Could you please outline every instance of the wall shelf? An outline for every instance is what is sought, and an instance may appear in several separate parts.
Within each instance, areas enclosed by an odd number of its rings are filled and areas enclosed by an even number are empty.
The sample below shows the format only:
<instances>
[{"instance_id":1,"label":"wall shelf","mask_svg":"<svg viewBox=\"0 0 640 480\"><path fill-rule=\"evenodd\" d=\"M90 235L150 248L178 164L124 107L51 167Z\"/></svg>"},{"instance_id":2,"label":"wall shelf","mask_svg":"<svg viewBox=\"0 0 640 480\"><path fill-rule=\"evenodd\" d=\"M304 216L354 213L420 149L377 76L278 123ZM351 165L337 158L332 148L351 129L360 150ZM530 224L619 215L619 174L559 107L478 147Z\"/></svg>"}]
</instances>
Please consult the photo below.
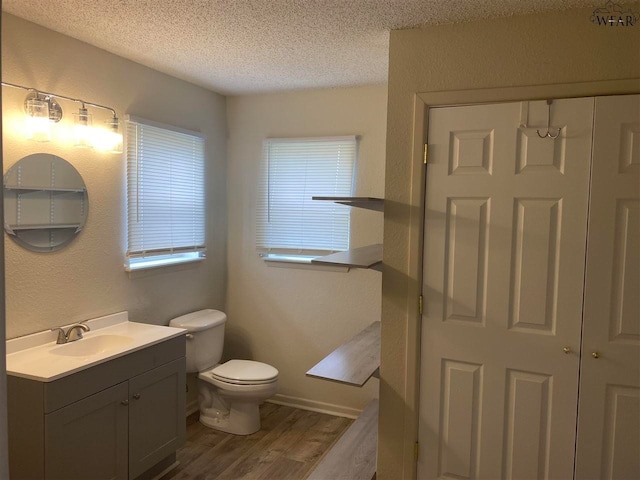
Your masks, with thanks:
<instances>
[{"instance_id":1,"label":"wall shelf","mask_svg":"<svg viewBox=\"0 0 640 480\"><path fill-rule=\"evenodd\" d=\"M33 192L40 192L63 193L82 193L86 192L86 188L66 188L46 187L42 187L16 186L6 185L3 187L7 190L11 190L19 192L26 192L24 193Z\"/></svg>"},{"instance_id":2,"label":"wall shelf","mask_svg":"<svg viewBox=\"0 0 640 480\"><path fill-rule=\"evenodd\" d=\"M44 230L63 229L78 228L81 226L78 222L74 224L34 224L30 225L26 224L13 225L9 225L9 228L14 231L31 230Z\"/></svg>"},{"instance_id":3,"label":"wall shelf","mask_svg":"<svg viewBox=\"0 0 640 480\"><path fill-rule=\"evenodd\" d=\"M372 197L352 197L318 196L313 196L311 200L324 201L328 201L354 207L378 211L384 211L384 199Z\"/></svg>"},{"instance_id":4,"label":"wall shelf","mask_svg":"<svg viewBox=\"0 0 640 480\"><path fill-rule=\"evenodd\" d=\"M320 264L345 266L353 268L372 268L382 263L382 256L383 248L382 244L377 244L353 249L313 259L311 264Z\"/></svg>"},{"instance_id":5,"label":"wall shelf","mask_svg":"<svg viewBox=\"0 0 640 480\"><path fill-rule=\"evenodd\" d=\"M342 436L320 462L307 480L372 480L376 473L378 425L378 399L373 399L353 424ZM380 360L381 321L375 321L365 329L343 344L306 372L307 376L361 387L373 376L378 376ZM312 259L311 264L342 266L353 268L369 268L377 270L382 268L383 244L374 244ZM329 201L348 206L378 211L384 211L384 199L369 197L335 197L313 196L312 200Z\"/></svg>"},{"instance_id":6,"label":"wall shelf","mask_svg":"<svg viewBox=\"0 0 640 480\"><path fill-rule=\"evenodd\" d=\"M312 260L313 264L335 265L353 268L369 268L380 270L382 261L383 251L382 243L353 249L317 258ZM384 199L372 197L354 197L332 196L313 196L311 200L324 201L329 201L348 206L378 211L384 211Z\"/></svg>"},{"instance_id":7,"label":"wall shelf","mask_svg":"<svg viewBox=\"0 0 640 480\"><path fill-rule=\"evenodd\" d=\"M380 321L376 321L345 343L340 346L308 371L305 375L313 377L339 382L361 387L375 374L379 367L380 361Z\"/></svg>"},{"instance_id":8,"label":"wall shelf","mask_svg":"<svg viewBox=\"0 0 640 480\"><path fill-rule=\"evenodd\" d=\"M373 399L358 418L340 438L333 447L320 461L307 480L371 480L376 471L378 423L378 399Z\"/></svg>"}]
</instances>

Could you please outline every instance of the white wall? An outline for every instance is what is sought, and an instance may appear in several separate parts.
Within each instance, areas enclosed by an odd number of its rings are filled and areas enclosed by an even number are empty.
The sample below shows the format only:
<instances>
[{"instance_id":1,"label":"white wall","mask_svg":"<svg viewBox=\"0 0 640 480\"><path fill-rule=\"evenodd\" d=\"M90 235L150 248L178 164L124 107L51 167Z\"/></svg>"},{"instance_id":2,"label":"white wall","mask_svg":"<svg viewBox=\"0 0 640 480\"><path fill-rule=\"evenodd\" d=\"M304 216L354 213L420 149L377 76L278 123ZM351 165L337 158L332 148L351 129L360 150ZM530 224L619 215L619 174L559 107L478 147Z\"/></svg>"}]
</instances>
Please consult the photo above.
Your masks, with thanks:
<instances>
[{"instance_id":1,"label":"white wall","mask_svg":"<svg viewBox=\"0 0 640 480\"><path fill-rule=\"evenodd\" d=\"M256 200L263 139L271 137L300 137L356 134L360 136L355 195L384 197L384 163L387 90L385 86L369 87L244 96L228 98L228 185L229 225L227 311L230 319L227 327L225 357L257 359L274 365L280 372L280 395L333 404L350 409L361 409L372 396L377 394L377 379L372 379L363 389L305 377L306 371L339 345L380 317L381 274L368 270L354 270L344 273L295 268L270 267L258 257L255 246ZM352 209L352 247L382 242L382 215L378 212Z\"/></svg>"},{"instance_id":2,"label":"white wall","mask_svg":"<svg viewBox=\"0 0 640 480\"><path fill-rule=\"evenodd\" d=\"M434 26L422 29L393 31L390 37L389 97L385 194L389 208L385 209L385 246L384 253L379 441L377 479L382 480L411 478L415 468L413 449L416 436L416 365L419 360L417 346L419 323L413 290L420 280L418 228L410 222L412 211L421 216L421 198L415 198L415 188L423 180L412 177L412 162L421 160L413 155L414 104L417 93L590 82L640 77L640 26L618 28L596 27L588 21L594 9L578 9L550 13L486 20L463 24ZM591 90L591 94L609 93L603 88ZM638 2L632 8L639 10Z\"/></svg>"},{"instance_id":3,"label":"white wall","mask_svg":"<svg viewBox=\"0 0 640 480\"><path fill-rule=\"evenodd\" d=\"M84 43L4 13L2 19L2 80L114 107L121 116L128 113L204 133L206 137L207 173L207 259L203 262L128 275L122 268L126 246L125 155L106 154L67 146L61 142L37 143L25 140L17 129L23 119L22 106L26 92L3 87L4 167L5 171L23 156L38 152L54 153L70 161L81 174L88 189L89 213L86 227L70 245L55 253L34 253L19 246L7 237L5 242L6 282L6 330L8 338L128 309L131 319L165 325L172 317L205 307L224 308L226 273L226 102L224 97L111 54ZM71 118L78 105L61 101L66 120ZM93 109L94 123L105 121L108 115Z\"/></svg>"}]
</instances>

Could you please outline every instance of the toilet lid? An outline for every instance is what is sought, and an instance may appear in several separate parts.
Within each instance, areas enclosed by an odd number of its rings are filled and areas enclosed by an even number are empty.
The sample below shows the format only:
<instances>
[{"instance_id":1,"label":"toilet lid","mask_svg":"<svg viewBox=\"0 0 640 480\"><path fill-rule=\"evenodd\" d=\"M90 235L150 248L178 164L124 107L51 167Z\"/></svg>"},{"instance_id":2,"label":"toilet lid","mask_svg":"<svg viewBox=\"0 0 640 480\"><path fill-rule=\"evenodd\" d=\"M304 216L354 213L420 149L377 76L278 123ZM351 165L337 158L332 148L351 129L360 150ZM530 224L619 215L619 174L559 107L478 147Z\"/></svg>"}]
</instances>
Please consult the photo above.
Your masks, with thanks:
<instances>
[{"instance_id":1,"label":"toilet lid","mask_svg":"<svg viewBox=\"0 0 640 480\"><path fill-rule=\"evenodd\" d=\"M270 365L260 362L245 360L231 360L215 367L209 371L212 377L232 383L248 384L252 383L256 384L268 382L278 377L278 370Z\"/></svg>"}]
</instances>

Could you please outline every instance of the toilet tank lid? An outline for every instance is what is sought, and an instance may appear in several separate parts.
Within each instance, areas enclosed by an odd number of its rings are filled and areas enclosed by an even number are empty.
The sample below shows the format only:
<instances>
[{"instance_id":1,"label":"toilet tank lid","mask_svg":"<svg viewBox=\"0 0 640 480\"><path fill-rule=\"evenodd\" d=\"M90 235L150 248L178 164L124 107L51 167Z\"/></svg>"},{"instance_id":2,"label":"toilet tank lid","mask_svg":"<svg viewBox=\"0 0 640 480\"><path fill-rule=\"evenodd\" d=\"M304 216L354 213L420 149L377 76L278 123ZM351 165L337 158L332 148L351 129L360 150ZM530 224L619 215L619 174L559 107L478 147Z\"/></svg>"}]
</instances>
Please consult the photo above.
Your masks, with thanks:
<instances>
[{"instance_id":1,"label":"toilet tank lid","mask_svg":"<svg viewBox=\"0 0 640 480\"><path fill-rule=\"evenodd\" d=\"M173 327L184 328L191 332L199 331L214 327L226 322L227 318L226 313L213 309L205 309L177 317L170 321L169 325Z\"/></svg>"}]
</instances>

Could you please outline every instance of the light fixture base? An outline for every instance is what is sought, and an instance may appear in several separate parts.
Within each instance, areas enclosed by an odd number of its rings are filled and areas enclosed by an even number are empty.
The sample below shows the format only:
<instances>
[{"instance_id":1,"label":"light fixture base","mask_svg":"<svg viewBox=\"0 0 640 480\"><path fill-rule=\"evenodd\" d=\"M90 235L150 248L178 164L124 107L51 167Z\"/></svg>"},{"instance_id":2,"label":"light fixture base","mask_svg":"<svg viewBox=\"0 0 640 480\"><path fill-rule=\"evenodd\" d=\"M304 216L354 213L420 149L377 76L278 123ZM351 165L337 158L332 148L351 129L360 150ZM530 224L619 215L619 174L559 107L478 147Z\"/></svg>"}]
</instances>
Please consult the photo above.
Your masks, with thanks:
<instances>
[{"instance_id":1,"label":"light fixture base","mask_svg":"<svg viewBox=\"0 0 640 480\"><path fill-rule=\"evenodd\" d=\"M35 98L39 98L44 100L48 103L49 111L49 120L57 124L63 117L63 112L61 106L57 103L53 97L49 97L41 95L35 92L30 92L25 99L24 106L25 112L27 112L27 102L31 99Z\"/></svg>"}]
</instances>

